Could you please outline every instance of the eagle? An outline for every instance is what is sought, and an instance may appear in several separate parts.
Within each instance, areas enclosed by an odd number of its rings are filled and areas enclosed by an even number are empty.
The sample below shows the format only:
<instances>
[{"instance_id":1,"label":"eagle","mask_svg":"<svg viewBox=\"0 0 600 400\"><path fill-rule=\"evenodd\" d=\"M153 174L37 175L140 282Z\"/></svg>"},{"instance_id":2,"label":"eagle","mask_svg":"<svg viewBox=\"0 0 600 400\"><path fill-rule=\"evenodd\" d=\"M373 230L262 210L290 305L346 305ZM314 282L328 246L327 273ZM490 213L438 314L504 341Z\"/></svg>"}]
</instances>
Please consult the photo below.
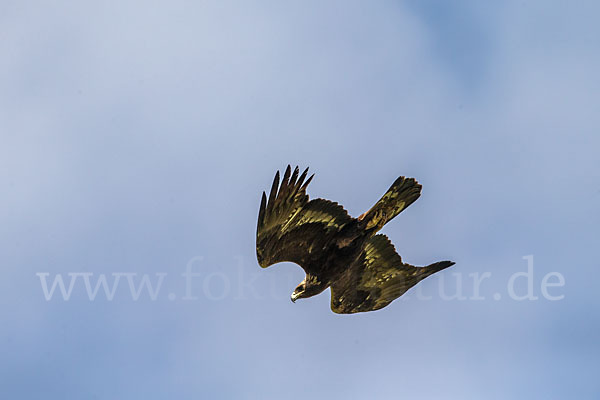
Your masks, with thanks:
<instances>
[{"instance_id":1,"label":"eagle","mask_svg":"<svg viewBox=\"0 0 600 400\"><path fill-rule=\"evenodd\" d=\"M454 264L450 261L442 261L423 267L417 267L404 263L387 236L377 233L382 227L419 198L422 186L413 178L399 177L375 205L357 218L351 217L343 207L335 202L319 198L310 200L306 190L314 175L307 179L308 167L300 175L298 166L292 172L289 164L280 183L280 173L276 172L268 198L263 191L258 217L256 240L257 260L262 269L281 262L291 262L300 265L307 275L291 294L291 302L319 294L331 287L331 309L334 313L345 314L373 311L385 307L423 279Z\"/></svg>"}]
</instances>

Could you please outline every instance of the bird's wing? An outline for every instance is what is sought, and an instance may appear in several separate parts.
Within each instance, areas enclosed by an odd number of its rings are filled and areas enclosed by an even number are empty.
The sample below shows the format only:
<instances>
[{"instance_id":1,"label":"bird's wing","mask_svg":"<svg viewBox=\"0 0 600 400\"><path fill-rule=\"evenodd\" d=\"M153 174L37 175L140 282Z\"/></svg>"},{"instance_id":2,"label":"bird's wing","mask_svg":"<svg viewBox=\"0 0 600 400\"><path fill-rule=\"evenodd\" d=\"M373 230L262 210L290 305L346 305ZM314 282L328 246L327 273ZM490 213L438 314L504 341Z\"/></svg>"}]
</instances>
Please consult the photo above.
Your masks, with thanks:
<instances>
[{"instance_id":1,"label":"bird's wing","mask_svg":"<svg viewBox=\"0 0 600 400\"><path fill-rule=\"evenodd\" d=\"M439 262L426 267L417 267L403 263L390 240L385 235L377 234L368 241L359 257L339 280L331 285L331 309L336 313L352 313L376 310L386 306L424 278L455 263L447 261Z\"/></svg>"},{"instance_id":2,"label":"bird's wing","mask_svg":"<svg viewBox=\"0 0 600 400\"><path fill-rule=\"evenodd\" d=\"M308 168L298 177L299 171L297 166L292 174L290 166L288 166L279 185L279 172L276 173L268 199L263 191L258 218L256 244L258 261L261 267L265 268L276 263L286 261L297 263L304 268L306 272L312 272L310 263L311 255L322 250L324 245L347 223L352 219L342 207L336 203L322 199L309 200L306 189L313 176L305 180Z\"/></svg>"}]
</instances>

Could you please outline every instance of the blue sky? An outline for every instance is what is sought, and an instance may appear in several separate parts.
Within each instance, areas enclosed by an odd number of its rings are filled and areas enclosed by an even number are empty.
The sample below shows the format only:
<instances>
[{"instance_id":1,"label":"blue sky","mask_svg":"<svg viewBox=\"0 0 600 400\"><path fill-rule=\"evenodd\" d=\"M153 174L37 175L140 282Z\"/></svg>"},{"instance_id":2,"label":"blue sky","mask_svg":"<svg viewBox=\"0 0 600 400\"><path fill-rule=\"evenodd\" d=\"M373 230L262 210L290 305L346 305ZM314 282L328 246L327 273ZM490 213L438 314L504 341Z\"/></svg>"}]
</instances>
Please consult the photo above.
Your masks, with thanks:
<instances>
[{"instance_id":1,"label":"blue sky","mask_svg":"<svg viewBox=\"0 0 600 400\"><path fill-rule=\"evenodd\" d=\"M230 2L24 2L6 1L0 5L0 186L0 265L4 276L0 283L0 398L183 399L375 398L474 399L598 397L598 375L600 307L595 288L598 267L600 178L599 157L600 52L597 3L433 1ZM415 176L423 185L423 197L383 229L405 261L419 266L450 258L458 264L379 312L351 316L334 315L329 309L329 293L292 304L288 296L304 276L300 267L285 263L262 271L254 259L254 237L260 194L269 188L274 173L288 164L308 166L316 173L308 194L338 201L355 217L370 207L398 175ZM531 285L537 300L514 300L509 294L511 276L528 270L528 256L533 255ZM78 274L68 301L57 290L47 301L38 273L46 273L49 284L57 275ZM101 291L92 302L84 289L84 275L94 282L103 274L111 281L122 273L112 301ZM127 283L146 275L154 285L165 274L155 300L145 291L134 301ZM553 272L564 278L564 285L547 288L551 295L565 297L552 302L543 296L542 281ZM529 284L524 276L515 279L514 292L524 296ZM476 301L471 274L485 274ZM184 272L193 271L191 299L187 299ZM460 287L465 300L446 299Z\"/></svg>"}]
</instances>

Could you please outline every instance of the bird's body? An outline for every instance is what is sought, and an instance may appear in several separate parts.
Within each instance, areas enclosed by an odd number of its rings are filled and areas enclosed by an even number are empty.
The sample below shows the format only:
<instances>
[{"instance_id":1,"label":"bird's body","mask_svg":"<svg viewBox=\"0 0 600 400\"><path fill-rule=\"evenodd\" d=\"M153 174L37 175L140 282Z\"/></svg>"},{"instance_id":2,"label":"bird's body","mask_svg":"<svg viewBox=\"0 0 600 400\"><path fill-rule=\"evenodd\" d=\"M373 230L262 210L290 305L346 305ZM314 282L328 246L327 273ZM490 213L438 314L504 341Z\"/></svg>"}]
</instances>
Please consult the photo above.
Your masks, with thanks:
<instances>
[{"instance_id":1,"label":"bird's body","mask_svg":"<svg viewBox=\"0 0 600 400\"><path fill-rule=\"evenodd\" d=\"M454 264L448 260L420 268L404 264L387 237L376 232L419 197L421 186L412 178L399 177L374 207L356 219L352 218L339 204L323 199L308 200L306 188L313 176L304 182L308 168L299 176L298 166L292 173L289 165L279 186L279 171L275 177L268 200L264 191L260 207L257 230L257 256L259 264L264 268L279 262L288 261L299 264L306 271L306 279L292 292L292 300L314 296L331 286L331 309L337 313L352 313L376 310L384 307L427 276Z\"/></svg>"}]
</instances>

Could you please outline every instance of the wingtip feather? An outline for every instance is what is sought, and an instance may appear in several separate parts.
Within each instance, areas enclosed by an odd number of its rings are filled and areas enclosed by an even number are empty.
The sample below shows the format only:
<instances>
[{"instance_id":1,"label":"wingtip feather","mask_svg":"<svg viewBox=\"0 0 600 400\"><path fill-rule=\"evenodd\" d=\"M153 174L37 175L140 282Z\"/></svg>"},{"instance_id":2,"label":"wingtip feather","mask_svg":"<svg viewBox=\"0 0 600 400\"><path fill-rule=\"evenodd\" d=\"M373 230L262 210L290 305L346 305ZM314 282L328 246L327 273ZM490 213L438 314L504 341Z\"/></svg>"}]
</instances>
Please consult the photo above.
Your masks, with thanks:
<instances>
[{"instance_id":1,"label":"wingtip feather","mask_svg":"<svg viewBox=\"0 0 600 400\"><path fill-rule=\"evenodd\" d=\"M276 198L279 185L279 181L280 177L279 171L277 171L274 178L271 189L269 197L268 204L272 204L272 203L275 199Z\"/></svg>"},{"instance_id":2,"label":"wingtip feather","mask_svg":"<svg viewBox=\"0 0 600 400\"><path fill-rule=\"evenodd\" d=\"M305 190L309 183L310 183L314 176L314 172L306 181L303 185L302 184L301 190Z\"/></svg>"}]
</instances>

